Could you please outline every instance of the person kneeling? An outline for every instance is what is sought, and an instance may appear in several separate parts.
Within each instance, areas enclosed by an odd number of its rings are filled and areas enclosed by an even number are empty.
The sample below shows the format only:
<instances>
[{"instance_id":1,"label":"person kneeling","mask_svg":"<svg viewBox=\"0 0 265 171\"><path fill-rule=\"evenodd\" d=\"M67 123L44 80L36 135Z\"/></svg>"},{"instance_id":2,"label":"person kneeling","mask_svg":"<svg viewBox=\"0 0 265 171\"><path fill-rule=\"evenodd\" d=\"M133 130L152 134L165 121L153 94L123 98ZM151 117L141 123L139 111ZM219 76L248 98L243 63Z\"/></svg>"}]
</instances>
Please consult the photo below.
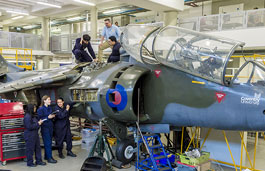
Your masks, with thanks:
<instances>
[{"instance_id":1,"label":"person kneeling","mask_svg":"<svg viewBox=\"0 0 265 171\"><path fill-rule=\"evenodd\" d=\"M120 51L119 51L121 46L119 42L117 40L115 36L110 36L108 42L112 47L113 45L112 52L109 57L107 62L109 63L112 62L116 62L120 61Z\"/></svg>"},{"instance_id":2,"label":"person kneeling","mask_svg":"<svg viewBox=\"0 0 265 171\"><path fill-rule=\"evenodd\" d=\"M57 115L56 115L54 124L55 132L55 136L56 142L58 149L59 157L63 159L64 158L65 158L62 152L63 148L63 142L66 141L67 147L67 156L76 157L76 156L72 151L72 136L70 128L69 114L70 106L68 105L64 106L64 102L63 98L58 98L57 101L57 106L55 106L54 111L58 111Z\"/></svg>"},{"instance_id":3,"label":"person kneeling","mask_svg":"<svg viewBox=\"0 0 265 171\"><path fill-rule=\"evenodd\" d=\"M26 108L26 113L24 117L24 125L25 127L24 136L26 144L26 152L27 162L27 166L32 167L36 167L36 165L42 165L42 166L46 165L46 163L42 161L41 152L40 141L38 131L43 122L42 120L38 120L36 116L36 111L37 107L34 105L29 104ZM33 156L35 152L35 154L36 164L33 163Z\"/></svg>"}]
</instances>

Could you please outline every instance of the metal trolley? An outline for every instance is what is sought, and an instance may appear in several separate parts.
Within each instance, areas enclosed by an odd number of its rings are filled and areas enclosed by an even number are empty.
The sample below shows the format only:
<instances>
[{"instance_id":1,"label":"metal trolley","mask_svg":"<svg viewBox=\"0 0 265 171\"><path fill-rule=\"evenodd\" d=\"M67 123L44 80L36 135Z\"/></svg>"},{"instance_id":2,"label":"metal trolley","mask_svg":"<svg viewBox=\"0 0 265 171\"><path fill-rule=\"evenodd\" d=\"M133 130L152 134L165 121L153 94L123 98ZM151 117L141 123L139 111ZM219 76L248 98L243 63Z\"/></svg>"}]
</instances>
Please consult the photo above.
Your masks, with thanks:
<instances>
[{"instance_id":1,"label":"metal trolley","mask_svg":"<svg viewBox=\"0 0 265 171\"><path fill-rule=\"evenodd\" d=\"M23 104L19 102L15 102L17 103L0 103L0 160L2 164L2 165L6 165L6 161L20 159L26 158L25 153L26 155L26 149L24 137L24 126L23 122L24 116Z\"/></svg>"}]
</instances>

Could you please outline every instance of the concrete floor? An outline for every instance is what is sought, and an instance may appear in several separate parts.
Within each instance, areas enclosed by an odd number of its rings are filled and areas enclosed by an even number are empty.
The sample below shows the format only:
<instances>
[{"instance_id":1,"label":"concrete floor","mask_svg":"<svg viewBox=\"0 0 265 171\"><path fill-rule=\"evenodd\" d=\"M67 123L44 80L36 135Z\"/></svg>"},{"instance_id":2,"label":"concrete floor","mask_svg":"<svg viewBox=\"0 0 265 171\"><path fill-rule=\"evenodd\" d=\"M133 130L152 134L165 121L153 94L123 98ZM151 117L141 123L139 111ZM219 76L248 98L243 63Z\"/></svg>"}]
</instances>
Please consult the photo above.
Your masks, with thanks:
<instances>
[{"instance_id":1,"label":"concrete floor","mask_svg":"<svg viewBox=\"0 0 265 171\"><path fill-rule=\"evenodd\" d=\"M26 166L26 162L22 160L8 161L6 166L0 166L0 170L1 171L1 169L5 169L15 171L48 171L46 170L53 171L79 171L84 161L88 155L88 151L86 150L81 149L81 145L77 145L73 147L73 152L79 157L74 158L65 156L67 157L64 159L59 159L57 150L53 150L53 155L56 160L58 160L58 164L48 164L45 166L38 166L35 168L30 168ZM264 165L265 157L265 150L264 145L265 147L265 141L262 139L260 139L257 148L256 163L256 167L254 168L261 170L265 170L265 163ZM253 161L254 155L254 141L250 140L248 140L248 142L247 146L250 154L250 157ZM219 165L212 165L215 167L213 167L215 171L233 171L236 169L224 167L218 164ZM117 170L130 171L134 171L136 167L132 166L130 168L126 169L114 169ZM247 167L248 166L250 165L246 163Z\"/></svg>"},{"instance_id":2,"label":"concrete floor","mask_svg":"<svg viewBox=\"0 0 265 171\"><path fill-rule=\"evenodd\" d=\"M30 168L26 166L26 162L22 161L24 160L7 161L7 162L6 166L2 166L0 165L0 171L1 171L1 169L5 169L13 171L79 171L84 161L87 157L88 155L88 151L86 150L81 149L81 146L79 145L75 146L74 146L72 151L76 154L77 154L77 157L76 158L65 156L67 157L65 159L61 159L58 157L58 153L57 150L53 150L53 156L58 162L55 164L48 164L45 166L38 166L34 168ZM121 169L124 171L134 171L135 169L133 165L131 168L127 169ZM43 155L45 153L42 153L42 157ZM64 154L66 155L65 152L64 150ZM118 170L120 169L116 169L114 170Z\"/></svg>"}]
</instances>

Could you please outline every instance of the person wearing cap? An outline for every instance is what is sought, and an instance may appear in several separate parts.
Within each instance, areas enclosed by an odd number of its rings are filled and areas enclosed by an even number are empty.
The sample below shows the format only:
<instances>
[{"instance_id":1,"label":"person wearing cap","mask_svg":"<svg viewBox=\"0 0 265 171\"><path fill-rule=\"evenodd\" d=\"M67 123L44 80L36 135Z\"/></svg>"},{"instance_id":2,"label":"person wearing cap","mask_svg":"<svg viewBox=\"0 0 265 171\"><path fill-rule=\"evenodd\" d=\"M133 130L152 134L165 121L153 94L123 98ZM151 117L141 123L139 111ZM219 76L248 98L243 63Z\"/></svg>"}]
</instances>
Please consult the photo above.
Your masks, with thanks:
<instances>
[{"instance_id":1,"label":"person wearing cap","mask_svg":"<svg viewBox=\"0 0 265 171\"><path fill-rule=\"evenodd\" d=\"M86 34L81 37L82 38L77 38L76 41L75 45L72 51L73 55L74 54L77 61L77 63L85 62L89 62L96 61L96 57L93 49L90 43L90 41L91 37L88 35ZM90 55L85 51L86 47Z\"/></svg>"}]
</instances>

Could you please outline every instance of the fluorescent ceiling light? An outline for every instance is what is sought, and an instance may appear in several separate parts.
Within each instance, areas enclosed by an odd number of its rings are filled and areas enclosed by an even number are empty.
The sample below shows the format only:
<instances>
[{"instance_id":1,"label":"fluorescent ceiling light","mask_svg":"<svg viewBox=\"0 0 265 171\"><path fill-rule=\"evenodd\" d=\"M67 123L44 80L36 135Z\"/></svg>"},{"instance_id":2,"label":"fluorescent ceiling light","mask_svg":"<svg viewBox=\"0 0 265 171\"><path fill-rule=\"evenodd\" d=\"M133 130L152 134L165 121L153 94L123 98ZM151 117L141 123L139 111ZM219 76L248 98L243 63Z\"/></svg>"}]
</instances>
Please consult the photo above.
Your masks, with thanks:
<instances>
[{"instance_id":1,"label":"fluorescent ceiling light","mask_svg":"<svg viewBox=\"0 0 265 171\"><path fill-rule=\"evenodd\" d=\"M73 1L77 2L91 6L95 6L95 4L93 3L82 0L75 0Z\"/></svg>"},{"instance_id":2,"label":"fluorescent ceiling light","mask_svg":"<svg viewBox=\"0 0 265 171\"><path fill-rule=\"evenodd\" d=\"M15 20L23 18L25 16L17 16L10 19Z\"/></svg>"},{"instance_id":3,"label":"fluorescent ceiling light","mask_svg":"<svg viewBox=\"0 0 265 171\"><path fill-rule=\"evenodd\" d=\"M107 14L114 13L121 12L121 9L113 9L115 10L104 11L103 14Z\"/></svg>"},{"instance_id":4,"label":"fluorescent ceiling light","mask_svg":"<svg viewBox=\"0 0 265 171\"><path fill-rule=\"evenodd\" d=\"M8 10L5 12L10 13L18 14L23 15L30 15L28 13L15 11Z\"/></svg>"},{"instance_id":5,"label":"fluorescent ceiling light","mask_svg":"<svg viewBox=\"0 0 265 171\"><path fill-rule=\"evenodd\" d=\"M36 25L27 25L29 26L24 26L21 28L26 29L32 29L38 26Z\"/></svg>"},{"instance_id":6,"label":"fluorescent ceiling light","mask_svg":"<svg viewBox=\"0 0 265 171\"><path fill-rule=\"evenodd\" d=\"M36 2L39 4L48 6L56 8L61 8L61 6L57 5L44 2Z\"/></svg>"},{"instance_id":7,"label":"fluorescent ceiling light","mask_svg":"<svg viewBox=\"0 0 265 171\"><path fill-rule=\"evenodd\" d=\"M82 17L78 16L79 17L68 18L67 21L74 21L82 19Z\"/></svg>"}]
</instances>

